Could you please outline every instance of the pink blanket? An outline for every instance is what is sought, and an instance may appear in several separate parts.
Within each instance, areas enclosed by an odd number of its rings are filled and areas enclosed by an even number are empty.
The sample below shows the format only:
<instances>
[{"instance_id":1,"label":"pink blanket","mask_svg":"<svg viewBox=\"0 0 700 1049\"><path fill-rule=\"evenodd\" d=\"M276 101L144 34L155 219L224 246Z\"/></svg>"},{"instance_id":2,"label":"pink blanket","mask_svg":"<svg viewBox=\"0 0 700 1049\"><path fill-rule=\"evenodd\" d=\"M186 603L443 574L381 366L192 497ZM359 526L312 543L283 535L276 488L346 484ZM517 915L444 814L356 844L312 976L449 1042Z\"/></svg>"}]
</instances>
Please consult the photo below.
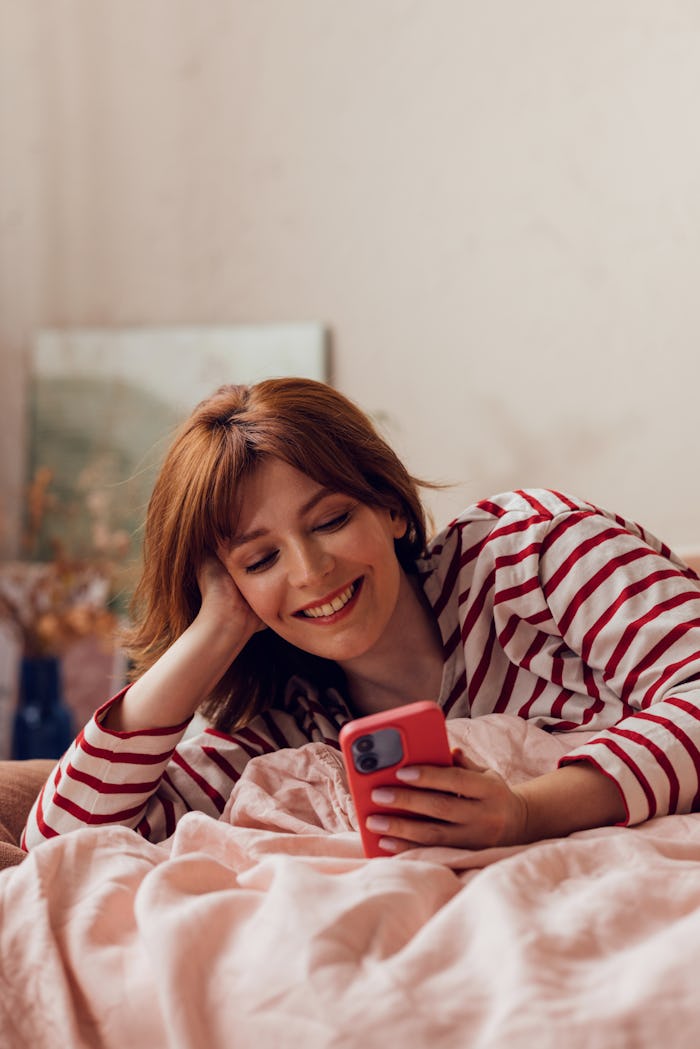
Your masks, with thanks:
<instances>
[{"instance_id":1,"label":"pink blanket","mask_svg":"<svg viewBox=\"0 0 700 1049\"><path fill-rule=\"evenodd\" d=\"M0 873L0 1046L10 1049L162 1049L253 1049L506 1047L510 1049L680 1047L700 1045L698 974L700 955L700 815L667 817L634 829L609 828L519 848L481 851L426 849L368 861L362 858L340 759L329 747L313 744L252 760L219 822L195 813L186 816L165 846L151 845L123 828L87 829L41 845L21 866ZM572 739L553 737L519 720L498 716L449 723L451 737L483 764L491 764L514 782L552 767Z\"/></svg>"}]
</instances>

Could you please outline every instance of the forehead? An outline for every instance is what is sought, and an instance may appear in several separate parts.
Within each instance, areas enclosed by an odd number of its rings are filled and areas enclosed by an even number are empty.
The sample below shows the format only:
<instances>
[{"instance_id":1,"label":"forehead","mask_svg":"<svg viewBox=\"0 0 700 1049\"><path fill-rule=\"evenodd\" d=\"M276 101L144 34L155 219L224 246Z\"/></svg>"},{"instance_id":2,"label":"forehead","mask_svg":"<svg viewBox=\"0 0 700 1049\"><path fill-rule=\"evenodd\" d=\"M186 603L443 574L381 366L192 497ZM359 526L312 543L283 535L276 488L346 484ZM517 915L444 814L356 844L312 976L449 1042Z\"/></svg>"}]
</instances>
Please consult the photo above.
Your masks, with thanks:
<instances>
[{"instance_id":1,"label":"forehead","mask_svg":"<svg viewBox=\"0 0 700 1049\"><path fill-rule=\"evenodd\" d=\"M261 462L245 477L239 482L234 540L258 528L269 529L283 519L305 513L333 491L280 459L271 458Z\"/></svg>"},{"instance_id":2,"label":"forehead","mask_svg":"<svg viewBox=\"0 0 700 1049\"><path fill-rule=\"evenodd\" d=\"M325 487L305 473L278 458L269 457L261 460L239 483L242 499L242 508L256 504L260 505L270 499L277 500L284 498L304 497L314 492L324 489Z\"/></svg>"}]
</instances>

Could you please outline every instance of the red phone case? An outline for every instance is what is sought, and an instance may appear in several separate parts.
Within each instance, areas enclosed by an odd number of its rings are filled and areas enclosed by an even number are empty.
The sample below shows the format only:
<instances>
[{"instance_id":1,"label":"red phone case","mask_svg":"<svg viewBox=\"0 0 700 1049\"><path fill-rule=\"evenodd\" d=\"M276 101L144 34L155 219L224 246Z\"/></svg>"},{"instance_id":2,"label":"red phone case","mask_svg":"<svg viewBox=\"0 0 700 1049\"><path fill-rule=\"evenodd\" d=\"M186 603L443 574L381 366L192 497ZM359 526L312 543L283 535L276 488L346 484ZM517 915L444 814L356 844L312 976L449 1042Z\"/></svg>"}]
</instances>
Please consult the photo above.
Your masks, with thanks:
<instances>
[{"instance_id":1,"label":"red phone case","mask_svg":"<svg viewBox=\"0 0 700 1049\"><path fill-rule=\"evenodd\" d=\"M445 727L444 714L438 705L429 701L420 701L357 719L344 725L339 736L350 788L356 810L365 856L386 856L390 854L378 846L380 835L368 830L365 825L366 816L383 811L381 807L371 801L371 790L381 786L397 784L406 787L395 776L396 770L407 765L427 764L436 765L452 765L453 761ZM375 757L380 764L387 762L383 767L371 768ZM355 763L367 765L367 771L360 771ZM386 735L386 729L394 730Z\"/></svg>"}]
</instances>

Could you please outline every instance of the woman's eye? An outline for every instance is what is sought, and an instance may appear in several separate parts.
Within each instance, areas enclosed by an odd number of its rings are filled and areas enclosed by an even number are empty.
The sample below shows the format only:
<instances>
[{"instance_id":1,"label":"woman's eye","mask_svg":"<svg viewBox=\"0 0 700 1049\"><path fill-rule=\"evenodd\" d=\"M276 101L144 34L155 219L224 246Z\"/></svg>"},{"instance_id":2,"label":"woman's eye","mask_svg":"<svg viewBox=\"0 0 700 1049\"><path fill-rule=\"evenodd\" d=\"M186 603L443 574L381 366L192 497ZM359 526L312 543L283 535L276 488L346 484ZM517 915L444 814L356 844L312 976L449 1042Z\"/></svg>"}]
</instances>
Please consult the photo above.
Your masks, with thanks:
<instances>
[{"instance_id":1,"label":"woman's eye","mask_svg":"<svg viewBox=\"0 0 700 1049\"><path fill-rule=\"evenodd\" d=\"M245 572L249 574L253 574L264 570L272 565L276 559L277 555L276 551L269 554L255 562L245 567Z\"/></svg>"},{"instance_id":2,"label":"woman's eye","mask_svg":"<svg viewBox=\"0 0 700 1049\"><path fill-rule=\"evenodd\" d=\"M351 511L347 511L337 516L316 526L316 530L332 532L341 528L348 522L351 516Z\"/></svg>"}]
</instances>

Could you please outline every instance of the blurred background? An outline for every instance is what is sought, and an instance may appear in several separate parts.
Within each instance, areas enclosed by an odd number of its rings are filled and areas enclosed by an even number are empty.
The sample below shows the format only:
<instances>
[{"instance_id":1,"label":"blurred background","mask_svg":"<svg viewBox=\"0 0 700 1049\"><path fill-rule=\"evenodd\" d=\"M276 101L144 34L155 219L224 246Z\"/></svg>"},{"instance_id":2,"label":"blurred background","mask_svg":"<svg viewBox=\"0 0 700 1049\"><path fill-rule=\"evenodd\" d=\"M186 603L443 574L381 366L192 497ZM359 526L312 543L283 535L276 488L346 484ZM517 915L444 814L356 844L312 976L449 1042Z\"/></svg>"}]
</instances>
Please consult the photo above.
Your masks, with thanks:
<instances>
[{"instance_id":1,"label":"blurred background","mask_svg":"<svg viewBox=\"0 0 700 1049\"><path fill-rule=\"evenodd\" d=\"M689 0L488 0L22 0L0 0L0 461L1 556L17 557L27 474L29 348L41 328L316 323L330 335L330 380L372 414L414 473L452 486L427 498L439 525L477 499L511 487L544 486L568 490L643 523L678 549L700 546L700 497L695 484L694 452L700 445L700 294L700 7Z\"/></svg>"}]
</instances>

